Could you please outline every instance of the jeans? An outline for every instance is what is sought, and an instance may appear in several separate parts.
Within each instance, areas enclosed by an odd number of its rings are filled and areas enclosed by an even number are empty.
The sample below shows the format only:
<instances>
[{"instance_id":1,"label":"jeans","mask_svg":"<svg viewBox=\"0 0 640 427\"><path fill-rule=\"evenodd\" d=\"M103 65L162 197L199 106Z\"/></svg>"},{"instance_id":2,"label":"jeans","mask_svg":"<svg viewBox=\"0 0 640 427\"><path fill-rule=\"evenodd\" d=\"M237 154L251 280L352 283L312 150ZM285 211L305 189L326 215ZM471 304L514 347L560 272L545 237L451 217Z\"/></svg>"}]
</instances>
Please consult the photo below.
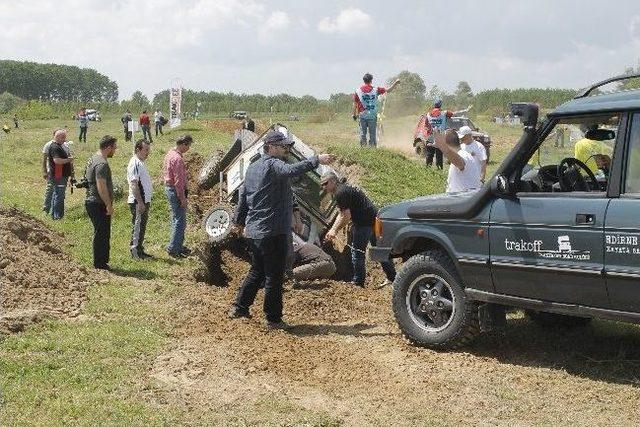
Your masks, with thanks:
<instances>
[{"instance_id":1,"label":"jeans","mask_svg":"<svg viewBox=\"0 0 640 427\"><path fill-rule=\"evenodd\" d=\"M99 268L105 267L108 264L110 256L110 236L111 216L106 214L106 207L104 204L95 202L85 202L85 207L94 227L93 244L93 263L94 267Z\"/></svg>"},{"instance_id":2,"label":"jeans","mask_svg":"<svg viewBox=\"0 0 640 427\"><path fill-rule=\"evenodd\" d=\"M52 201L53 194L55 185L54 181L50 175L47 177L46 184L44 198L43 208L42 209L45 213L49 214L51 213Z\"/></svg>"},{"instance_id":3,"label":"jeans","mask_svg":"<svg viewBox=\"0 0 640 427\"><path fill-rule=\"evenodd\" d=\"M426 164L428 167L432 165L435 154L436 165L439 169L443 169L443 154L441 150L435 147L427 146L425 148Z\"/></svg>"},{"instance_id":4,"label":"jeans","mask_svg":"<svg viewBox=\"0 0 640 427\"><path fill-rule=\"evenodd\" d=\"M79 137L78 140L79 142L84 140L84 142L86 142L87 132L88 127L86 126L82 127L80 127Z\"/></svg>"},{"instance_id":5,"label":"jeans","mask_svg":"<svg viewBox=\"0 0 640 427\"><path fill-rule=\"evenodd\" d=\"M142 214L139 214L137 210L137 200L133 203L129 203L130 210L132 215L132 235L130 245L131 250L137 250L138 255L144 252L143 244L146 232L146 228L148 220L149 211L150 207L150 203L145 203L146 209Z\"/></svg>"},{"instance_id":6,"label":"jeans","mask_svg":"<svg viewBox=\"0 0 640 427\"><path fill-rule=\"evenodd\" d=\"M174 254L179 254L184 248L183 244L186 225L186 209L181 206L175 187L165 186L165 190L170 206L172 214L170 239L167 251Z\"/></svg>"},{"instance_id":7,"label":"jeans","mask_svg":"<svg viewBox=\"0 0 640 427\"><path fill-rule=\"evenodd\" d=\"M161 122L155 122L155 134L157 137L159 132L162 136L163 135L162 124Z\"/></svg>"},{"instance_id":8,"label":"jeans","mask_svg":"<svg viewBox=\"0 0 640 427\"><path fill-rule=\"evenodd\" d=\"M278 322L282 320L283 304L283 279L285 267L285 260L287 249L287 235L270 236L260 239L248 239L251 255L251 267L236 297L235 306L238 311L248 313L250 307L253 303L259 288L264 282L264 290L265 294L263 308L267 321L272 322Z\"/></svg>"},{"instance_id":9,"label":"jeans","mask_svg":"<svg viewBox=\"0 0 640 427\"><path fill-rule=\"evenodd\" d=\"M64 203L67 183L68 181L68 177L62 177L57 179L53 179L53 192L51 202L51 213L54 220L62 219L64 215Z\"/></svg>"},{"instance_id":10,"label":"jeans","mask_svg":"<svg viewBox=\"0 0 640 427\"><path fill-rule=\"evenodd\" d=\"M149 142L153 142L152 139L152 138L149 125L143 125L141 126L143 134L143 138L149 141Z\"/></svg>"},{"instance_id":11,"label":"jeans","mask_svg":"<svg viewBox=\"0 0 640 427\"><path fill-rule=\"evenodd\" d=\"M366 275L365 259L367 244L376 245L376 239L371 226L354 226L352 228L351 250L353 270L353 277L352 281L357 285L364 286ZM395 280L396 273L394 265L392 261L382 261L380 263L387 279L391 281Z\"/></svg>"},{"instance_id":12,"label":"jeans","mask_svg":"<svg viewBox=\"0 0 640 427\"><path fill-rule=\"evenodd\" d=\"M128 130L128 126L125 126L123 129L125 140L126 141L131 141L132 136L132 132Z\"/></svg>"},{"instance_id":13,"label":"jeans","mask_svg":"<svg viewBox=\"0 0 640 427\"><path fill-rule=\"evenodd\" d=\"M367 130L369 134L369 147L376 147L376 134L377 118L367 118L359 117L360 131L360 144L363 148L367 145L367 141L366 136L367 136Z\"/></svg>"}]
</instances>

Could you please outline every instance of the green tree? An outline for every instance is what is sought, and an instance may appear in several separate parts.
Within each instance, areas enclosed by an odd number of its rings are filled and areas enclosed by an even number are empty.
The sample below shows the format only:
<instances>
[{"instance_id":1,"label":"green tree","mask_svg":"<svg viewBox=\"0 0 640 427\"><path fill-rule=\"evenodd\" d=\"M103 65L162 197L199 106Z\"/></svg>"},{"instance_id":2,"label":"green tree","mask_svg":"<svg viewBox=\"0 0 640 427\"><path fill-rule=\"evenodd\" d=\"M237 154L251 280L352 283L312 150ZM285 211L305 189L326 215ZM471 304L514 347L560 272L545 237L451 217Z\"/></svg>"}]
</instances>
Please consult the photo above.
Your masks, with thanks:
<instances>
[{"instance_id":1,"label":"green tree","mask_svg":"<svg viewBox=\"0 0 640 427\"><path fill-rule=\"evenodd\" d=\"M636 89L640 88L640 78L638 77L633 78L621 81L619 85L619 90L625 90ZM636 74L640 74L640 60L636 68L632 67L626 67L624 74L627 75Z\"/></svg>"},{"instance_id":2,"label":"green tree","mask_svg":"<svg viewBox=\"0 0 640 427\"><path fill-rule=\"evenodd\" d=\"M425 102L425 98L426 86L422 78L416 73L405 70L388 80L388 85L397 79L401 81L396 87L392 93L388 95L387 106L386 106L388 114L393 115L412 114L418 112Z\"/></svg>"}]
</instances>

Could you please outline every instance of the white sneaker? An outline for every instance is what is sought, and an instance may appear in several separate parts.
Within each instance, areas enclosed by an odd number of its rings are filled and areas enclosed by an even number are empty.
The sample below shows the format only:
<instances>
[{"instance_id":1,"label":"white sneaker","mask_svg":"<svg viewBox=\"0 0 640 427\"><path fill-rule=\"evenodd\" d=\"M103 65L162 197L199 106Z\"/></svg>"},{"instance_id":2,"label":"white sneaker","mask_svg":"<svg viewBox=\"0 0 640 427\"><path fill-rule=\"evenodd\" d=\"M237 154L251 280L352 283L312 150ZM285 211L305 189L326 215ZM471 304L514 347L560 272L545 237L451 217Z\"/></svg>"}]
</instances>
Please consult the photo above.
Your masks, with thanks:
<instances>
[{"instance_id":1,"label":"white sneaker","mask_svg":"<svg viewBox=\"0 0 640 427\"><path fill-rule=\"evenodd\" d=\"M393 283L390 280L386 279L382 282L382 283L377 286L376 289L380 289L390 285Z\"/></svg>"}]
</instances>

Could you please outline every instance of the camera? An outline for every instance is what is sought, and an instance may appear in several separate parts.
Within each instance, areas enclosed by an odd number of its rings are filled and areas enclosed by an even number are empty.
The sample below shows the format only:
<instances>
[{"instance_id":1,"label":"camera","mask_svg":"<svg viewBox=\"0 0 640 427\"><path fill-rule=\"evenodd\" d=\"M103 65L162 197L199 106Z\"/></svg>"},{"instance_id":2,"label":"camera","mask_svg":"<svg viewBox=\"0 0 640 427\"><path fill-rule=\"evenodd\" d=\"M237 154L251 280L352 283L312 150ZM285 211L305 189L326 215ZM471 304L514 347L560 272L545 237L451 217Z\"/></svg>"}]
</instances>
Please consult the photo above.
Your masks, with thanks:
<instances>
[{"instance_id":1,"label":"camera","mask_svg":"<svg viewBox=\"0 0 640 427\"><path fill-rule=\"evenodd\" d=\"M77 188L89 188L89 182L86 178L82 177L79 182L74 178L71 179L71 183Z\"/></svg>"}]
</instances>

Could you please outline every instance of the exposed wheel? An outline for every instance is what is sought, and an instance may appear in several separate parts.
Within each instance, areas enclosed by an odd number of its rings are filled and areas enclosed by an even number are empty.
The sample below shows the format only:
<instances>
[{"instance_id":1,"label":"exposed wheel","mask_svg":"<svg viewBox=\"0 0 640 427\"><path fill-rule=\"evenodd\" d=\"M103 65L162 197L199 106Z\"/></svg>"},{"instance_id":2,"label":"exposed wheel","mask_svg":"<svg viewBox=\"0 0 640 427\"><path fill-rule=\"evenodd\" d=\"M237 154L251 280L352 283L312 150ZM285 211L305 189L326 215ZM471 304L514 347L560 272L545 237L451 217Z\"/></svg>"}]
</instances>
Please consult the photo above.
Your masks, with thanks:
<instances>
[{"instance_id":1,"label":"exposed wheel","mask_svg":"<svg viewBox=\"0 0 640 427\"><path fill-rule=\"evenodd\" d=\"M223 244L235 236L231 233L233 226L232 222L233 214L233 207L225 204L220 204L208 211L205 215L203 221L203 228L209 237L209 241L216 244Z\"/></svg>"},{"instance_id":2,"label":"exposed wheel","mask_svg":"<svg viewBox=\"0 0 640 427\"><path fill-rule=\"evenodd\" d=\"M563 315L554 313L542 312L531 310L526 310L525 313L533 322L543 327L557 327L568 328L581 327L585 326L591 322L593 318Z\"/></svg>"},{"instance_id":3,"label":"exposed wheel","mask_svg":"<svg viewBox=\"0 0 640 427\"><path fill-rule=\"evenodd\" d=\"M467 298L454 264L445 252L434 250L413 256L405 263L394 281L393 298L393 308L396 320L404 336L413 343L425 347L440 349L451 349L465 345L479 333L477 304Z\"/></svg>"},{"instance_id":4,"label":"exposed wheel","mask_svg":"<svg viewBox=\"0 0 640 427\"><path fill-rule=\"evenodd\" d=\"M200 187L204 189L210 189L219 182L219 175L221 171L221 161L224 156L224 152L218 151L209 158L204 164L201 169L197 180Z\"/></svg>"}]
</instances>

